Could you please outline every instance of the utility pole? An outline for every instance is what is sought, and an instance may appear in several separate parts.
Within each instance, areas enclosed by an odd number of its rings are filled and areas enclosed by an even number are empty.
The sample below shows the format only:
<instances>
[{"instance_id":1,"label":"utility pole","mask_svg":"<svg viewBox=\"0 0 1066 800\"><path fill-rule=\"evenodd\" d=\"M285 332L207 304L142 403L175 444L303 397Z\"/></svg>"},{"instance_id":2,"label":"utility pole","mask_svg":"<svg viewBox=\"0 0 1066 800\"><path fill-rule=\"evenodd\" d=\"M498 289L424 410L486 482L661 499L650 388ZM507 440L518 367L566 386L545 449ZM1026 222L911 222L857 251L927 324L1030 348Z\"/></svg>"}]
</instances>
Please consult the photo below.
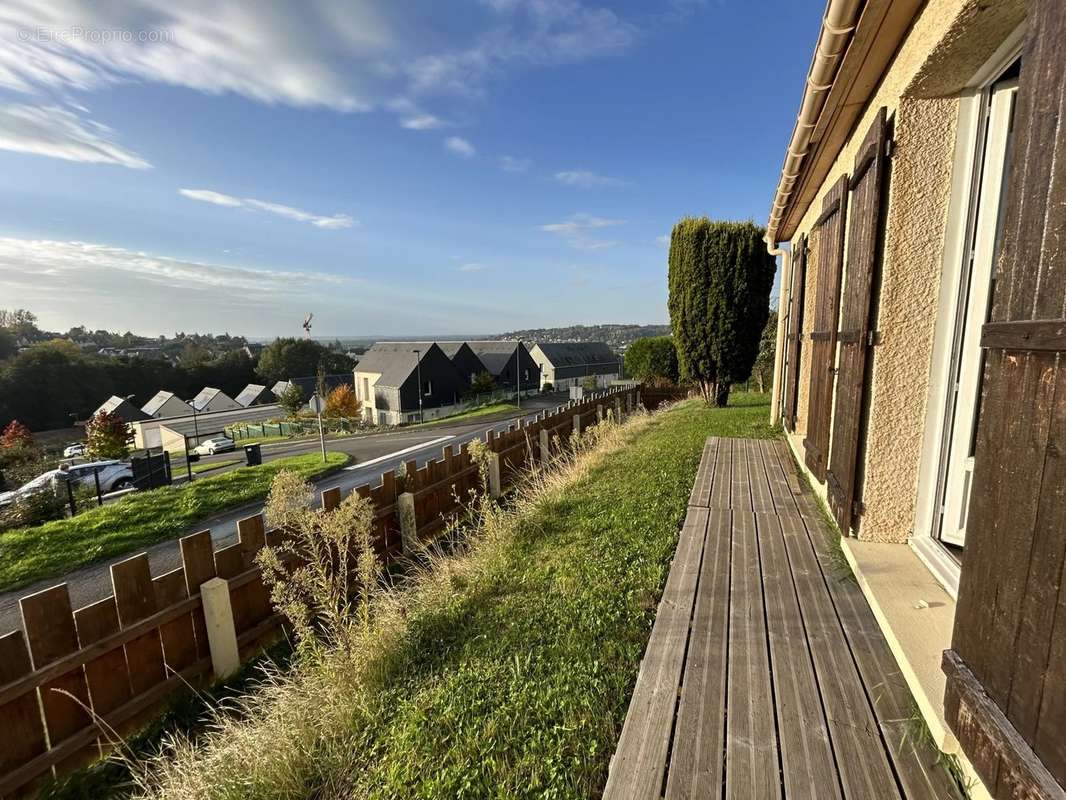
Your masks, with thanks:
<instances>
[{"instance_id":1,"label":"utility pole","mask_svg":"<svg viewBox=\"0 0 1066 800\"><path fill-rule=\"evenodd\" d=\"M419 406L419 414L420 424L424 423L423 398L423 391L420 372L420 362L421 350L415 349L411 351L416 355L416 375Z\"/></svg>"},{"instance_id":2,"label":"utility pole","mask_svg":"<svg viewBox=\"0 0 1066 800\"><path fill-rule=\"evenodd\" d=\"M521 407L521 369L520 354L522 346L522 341L520 338L517 343L516 352L516 365L517 407L520 411Z\"/></svg>"}]
</instances>

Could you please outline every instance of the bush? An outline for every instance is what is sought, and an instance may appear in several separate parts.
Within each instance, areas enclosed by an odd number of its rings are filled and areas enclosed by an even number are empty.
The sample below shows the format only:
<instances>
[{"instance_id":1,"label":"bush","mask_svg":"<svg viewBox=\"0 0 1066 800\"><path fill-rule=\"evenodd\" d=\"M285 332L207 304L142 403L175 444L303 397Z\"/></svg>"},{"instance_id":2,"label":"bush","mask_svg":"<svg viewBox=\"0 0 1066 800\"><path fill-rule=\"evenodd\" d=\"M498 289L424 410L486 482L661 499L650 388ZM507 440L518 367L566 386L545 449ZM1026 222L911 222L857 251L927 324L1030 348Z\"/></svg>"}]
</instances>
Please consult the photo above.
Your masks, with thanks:
<instances>
[{"instance_id":1,"label":"bush","mask_svg":"<svg viewBox=\"0 0 1066 800\"><path fill-rule=\"evenodd\" d=\"M31 432L27 427L17 420L13 420L6 427L0 437L0 448L6 449L15 448L29 448L33 446L33 438Z\"/></svg>"},{"instance_id":2,"label":"bush","mask_svg":"<svg viewBox=\"0 0 1066 800\"><path fill-rule=\"evenodd\" d=\"M554 391L554 385L550 382L545 382L541 388L542 393L550 393Z\"/></svg>"},{"instance_id":3,"label":"bush","mask_svg":"<svg viewBox=\"0 0 1066 800\"><path fill-rule=\"evenodd\" d=\"M627 348L625 355L625 369L634 378L652 386L670 386L676 384L679 378L677 350L673 339L669 336L639 338Z\"/></svg>"},{"instance_id":4,"label":"bush","mask_svg":"<svg viewBox=\"0 0 1066 800\"><path fill-rule=\"evenodd\" d=\"M122 459L128 456L129 448L134 438L130 425L118 414L100 410L86 425L86 452L88 457L95 460L114 459Z\"/></svg>"},{"instance_id":5,"label":"bush","mask_svg":"<svg viewBox=\"0 0 1066 800\"><path fill-rule=\"evenodd\" d=\"M295 383L290 383L278 398L279 405L285 410L289 418L294 418L298 416L304 405L304 394L301 388Z\"/></svg>"},{"instance_id":6,"label":"bush","mask_svg":"<svg viewBox=\"0 0 1066 800\"><path fill-rule=\"evenodd\" d=\"M325 416L332 418L355 418L359 416L361 404L357 397L353 387L347 384L341 384L326 395Z\"/></svg>"}]
</instances>

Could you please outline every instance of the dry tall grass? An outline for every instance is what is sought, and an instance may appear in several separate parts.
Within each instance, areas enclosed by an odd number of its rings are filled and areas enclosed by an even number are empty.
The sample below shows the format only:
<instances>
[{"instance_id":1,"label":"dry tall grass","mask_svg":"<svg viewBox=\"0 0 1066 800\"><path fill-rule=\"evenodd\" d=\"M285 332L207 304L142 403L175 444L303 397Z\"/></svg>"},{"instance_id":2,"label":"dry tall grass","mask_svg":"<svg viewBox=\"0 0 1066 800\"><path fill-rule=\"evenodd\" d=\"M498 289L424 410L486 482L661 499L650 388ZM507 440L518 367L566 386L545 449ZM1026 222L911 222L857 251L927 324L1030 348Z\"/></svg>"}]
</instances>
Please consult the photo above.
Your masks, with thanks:
<instances>
[{"instance_id":1,"label":"dry tall grass","mask_svg":"<svg viewBox=\"0 0 1066 800\"><path fill-rule=\"evenodd\" d=\"M218 710L208 731L196 743L184 738L169 739L160 755L137 770L138 797L177 800L196 798L334 798L351 796L350 762L353 733L373 721L386 701L384 688L404 662L403 649L408 639L408 619L423 609L449 604L458 587L470 585L489 572L523 518L560 497L649 426L652 416L638 411L620 425L609 419L568 442L554 441L549 465L531 465L504 509L482 495L471 500L471 513L462 529L452 528L445 543L431 546L411 562L407 577L375 595L369 620L351 619L346 637L351 646L322 650L289 672L265 673L255 692L243 698L236 707ZM484 458L475 447L475 460Z\"/></svg>"}]
</instances>

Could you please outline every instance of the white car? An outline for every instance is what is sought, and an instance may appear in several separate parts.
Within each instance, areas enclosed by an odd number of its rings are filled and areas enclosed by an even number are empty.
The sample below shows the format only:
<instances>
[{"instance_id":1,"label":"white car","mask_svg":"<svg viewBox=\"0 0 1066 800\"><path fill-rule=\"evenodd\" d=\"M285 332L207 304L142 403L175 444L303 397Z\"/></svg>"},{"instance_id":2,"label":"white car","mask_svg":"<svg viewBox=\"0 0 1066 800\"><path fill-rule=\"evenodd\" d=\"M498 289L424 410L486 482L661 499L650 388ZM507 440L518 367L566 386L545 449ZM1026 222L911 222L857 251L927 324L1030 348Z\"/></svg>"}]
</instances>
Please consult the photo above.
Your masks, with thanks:
<instances>
[{"instance_id":1,"label":"white car","mask_svg":"<svg viewBox=\"0 0 1066 800\"><path fill-rule=\"evenodd\" d=\"M99 475L100 492L104 494L133 487L133 474L129 464L115 460L109 460L66 466L45 472L17 489L9 492L0 493L0 507L9 505L21 497L25 497L45 490L60 491L64 482L70 482L81 488L95 489L96 483L94 472Z\"/></svg>"},{"instance_id":2,"label":"white car","mask_svg":"<svg viewBox=\"0 0 1066 800\"><path fill-rule=\"evenodd\" d=\"M87 449L85 443L78 442L69 444L64 450L63 453L63 458L71 458L85 455Z\"/></svg>"},{"instance_id":3,"label":"white car","mask_svg":"<svg viewBox=\"0 0 1066 800\"><path fill-rule=\"evenodd\" d=\"M236 448L233 440L226 437L217 437L205 440L196 447L193 452L200 455L213 455L217 453L232 451Z\"/></svg>"}]
</instances>

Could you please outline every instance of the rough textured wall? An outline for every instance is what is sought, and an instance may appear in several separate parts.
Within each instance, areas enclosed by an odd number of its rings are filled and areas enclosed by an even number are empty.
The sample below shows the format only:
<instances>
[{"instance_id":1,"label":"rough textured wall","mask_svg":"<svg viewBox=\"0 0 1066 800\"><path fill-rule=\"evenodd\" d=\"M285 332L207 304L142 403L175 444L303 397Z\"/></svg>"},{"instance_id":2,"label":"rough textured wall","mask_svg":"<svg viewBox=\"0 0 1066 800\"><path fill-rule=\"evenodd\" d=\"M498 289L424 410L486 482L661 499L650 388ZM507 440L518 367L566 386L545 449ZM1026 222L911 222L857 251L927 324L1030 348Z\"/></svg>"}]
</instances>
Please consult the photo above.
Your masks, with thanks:
<instances>
[{"instance_id":1,"label":"rough textured wall","mask_svg":"<svg viewBox=\"0 0 1066 800\"><path fill-rule=\"evenodd\" d=\"M864 486L859 489L867 510L859 526L859 538L881 541L905 541L912 532L916 507L917 483L942 262L958 112L957 93L977 68L990 57L1024 13L1025 0L930 0L922 11L798 227L796 235L809 234L812 247L806 286L805 333L809 335L816 287L817 232L810 236L813 223L820 213L823 196L841 175L852 172L856 152L878 109L884 105L894 120L895 151L893 155L878 325L883 337L872 358L871 411L867 439ZM802 462L802 439L806 429L810 365L802 363L796 433L792 443Z\"/></svg>"},{"instance_id":2,"label":"rough textured wall","mask_svg":"<svg viewBox=\"0 0 1066 800\"><path fill-rule=\"evenodd\" d=\"M867 508L859 526L860 539L904 542L911 534L916 509L917 487L943 253L946 230L959 102L954 98L922 100L904 98L898 107L877 328L881 334L881 344L873 349L870 413L862 500Z\"/></svg>"}]
</instances>

